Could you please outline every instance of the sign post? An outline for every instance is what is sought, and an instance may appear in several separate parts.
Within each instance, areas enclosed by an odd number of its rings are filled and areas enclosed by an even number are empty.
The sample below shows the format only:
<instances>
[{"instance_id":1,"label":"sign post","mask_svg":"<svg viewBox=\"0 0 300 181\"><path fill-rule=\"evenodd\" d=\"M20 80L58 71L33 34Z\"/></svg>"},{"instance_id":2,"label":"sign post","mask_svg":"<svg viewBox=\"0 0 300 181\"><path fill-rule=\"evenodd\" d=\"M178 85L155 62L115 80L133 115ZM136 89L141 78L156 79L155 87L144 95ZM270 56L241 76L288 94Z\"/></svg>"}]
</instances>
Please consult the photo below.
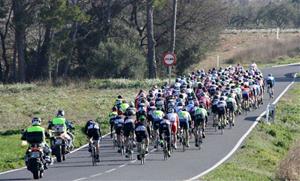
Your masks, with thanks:
<instances>
[{"instance_id":1,"label":"sign post","mask_svg":"<svg viewBox=\"0 0 300 181\"><path fill-rule=\"evenodd\" d=\"M171 83L171 78L172 70L172 66L176 64L176 55L174 53L166 52L163 57L163 61L164 65L168 67L168 72L169 82L169 86Z\"/></svg>"}]
</instances>

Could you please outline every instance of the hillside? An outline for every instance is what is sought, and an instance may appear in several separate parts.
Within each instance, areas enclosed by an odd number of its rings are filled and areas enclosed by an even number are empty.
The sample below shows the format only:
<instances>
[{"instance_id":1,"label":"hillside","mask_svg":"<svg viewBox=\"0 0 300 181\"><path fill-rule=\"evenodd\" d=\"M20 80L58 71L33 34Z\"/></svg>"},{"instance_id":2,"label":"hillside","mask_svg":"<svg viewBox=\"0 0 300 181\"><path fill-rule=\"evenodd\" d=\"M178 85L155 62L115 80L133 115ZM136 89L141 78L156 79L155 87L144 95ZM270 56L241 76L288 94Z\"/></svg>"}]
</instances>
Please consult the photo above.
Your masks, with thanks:
<instances>
[{"instance_id":1,"label":"hillside","mask_svg":"<svg viewBox=\"0 0 300 181\"><path fill-rule=\"evenodd\" d=\"M233 63L244 63L248 64L254 61L261 64L269 64L277 62L288 63L288 60L278 60L278 58L283 57L289 59L296 57L300 55L300 32L292 33L284 33L280 34L280 39L276 40L276 33L252 33L242 32L240 33L227 33L220 36L219 42L215 50L207 54L205 59L200 62L194 69L205 68L210 68L217 65L217 56L220 56L220 65L224 64ZM296 60L289 60L292 61L298 61Z\"/></svg>"}]
</instances>

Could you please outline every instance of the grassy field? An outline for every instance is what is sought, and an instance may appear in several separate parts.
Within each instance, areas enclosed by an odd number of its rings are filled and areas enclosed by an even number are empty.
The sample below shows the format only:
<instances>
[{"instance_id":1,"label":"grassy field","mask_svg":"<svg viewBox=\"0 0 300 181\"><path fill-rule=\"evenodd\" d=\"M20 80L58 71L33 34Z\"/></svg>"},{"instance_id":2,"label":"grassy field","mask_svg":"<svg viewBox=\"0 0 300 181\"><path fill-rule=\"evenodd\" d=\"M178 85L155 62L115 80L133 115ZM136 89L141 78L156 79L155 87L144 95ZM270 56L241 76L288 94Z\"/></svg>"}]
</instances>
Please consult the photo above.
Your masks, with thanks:
<instances>
[{"instance_id":1,"label":"grassy field","mask_svg":"<svg viewBox=\"0 0 300 181\"><path fill-rule=\"evenodd\" d=\"M296 83L280 101L277 106L276 122L270 125L261 123L255 128L239 150L238 150L236 154L218 168L202 178L200 180L213 181L234 181L238 180L245 181L256 181L279 180L279 177L284 180L280 174L279 176L279 165L281 161L285 156L290 148L294 146L297 140L300 140L300 83ZM289 170L287 164L285 169ZM298 172L298 178L300 178L300 173Z\"/></svg>"},{"instance_id":2,"label":"grassy field","mask_svg":"<svg viewBox=\"0 0 300 181\"><path fill-rule=\"evenodd\" d=\"M38 116L42 118L44 127L47 125L48 120L52 119L58 109L64 109L66 113L66 118L73 121L76 126L75 135L76 137L75 146L78 147L86 143L86 138L82 133L81 128L88 119L96 119L101 125L102 131L106 134L109 130L108 115L115 100L118 95L123 95L123 97L129 101L133 101L136 95L140 89L144 89L148 90L152 85L160 85L164 82L160 80L152 80L138 81L121 79L113 80L94 80L84 83L72 83L67 86L62 86L54 87L46 85L41 85L41 83L33 84L20 84L0 86L0 156L0 171L16 168L24 165L23 157L25 152L26 147L21 147L20 130L30 126L32 116ZM7 147L8 143L11 146Z\"/></svg>"}]
</instances>

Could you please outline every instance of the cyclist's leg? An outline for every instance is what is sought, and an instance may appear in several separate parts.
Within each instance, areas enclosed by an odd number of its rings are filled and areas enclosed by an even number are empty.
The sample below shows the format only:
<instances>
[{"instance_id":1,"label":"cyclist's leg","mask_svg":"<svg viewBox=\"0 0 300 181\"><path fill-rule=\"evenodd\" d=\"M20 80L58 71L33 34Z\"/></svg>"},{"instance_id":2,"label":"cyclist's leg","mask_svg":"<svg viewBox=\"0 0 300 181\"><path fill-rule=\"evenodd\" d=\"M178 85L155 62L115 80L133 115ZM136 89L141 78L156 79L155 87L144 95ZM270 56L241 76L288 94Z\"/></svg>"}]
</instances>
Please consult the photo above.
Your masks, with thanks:
<instances>
[{"instance_id":1,"label":"cyclist's leg","mask_svg":"<svg viewBox=\"0 0 300 181\"><path fill-rule=\"evenodd\" d=\"M189 124L187 121L185 124L185 136L186 140L185 138L186 142L186 146L189 147Z\"/></svg>"}]
</instances>

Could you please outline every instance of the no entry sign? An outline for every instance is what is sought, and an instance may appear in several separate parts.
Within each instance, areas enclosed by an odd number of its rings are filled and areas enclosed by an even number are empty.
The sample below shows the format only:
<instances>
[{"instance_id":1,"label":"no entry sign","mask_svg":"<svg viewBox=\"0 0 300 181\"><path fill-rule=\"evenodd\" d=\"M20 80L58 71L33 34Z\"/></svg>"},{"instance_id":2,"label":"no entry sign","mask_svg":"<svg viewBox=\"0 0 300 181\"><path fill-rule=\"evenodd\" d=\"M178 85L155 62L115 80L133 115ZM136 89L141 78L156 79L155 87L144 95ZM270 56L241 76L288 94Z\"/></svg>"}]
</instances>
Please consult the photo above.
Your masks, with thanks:
<instances>
[{"instance_id":1,"label":"no entry sign","mask_svg":"<svg viewBox=\"0 0 300 181\"><path fill-rule=\"evenodd\" d=\"M168 52L164 54L163 59L163 63L167 66L171 66L176 64L176 55L173 53Z\"/></svg>"}]
</instances>

